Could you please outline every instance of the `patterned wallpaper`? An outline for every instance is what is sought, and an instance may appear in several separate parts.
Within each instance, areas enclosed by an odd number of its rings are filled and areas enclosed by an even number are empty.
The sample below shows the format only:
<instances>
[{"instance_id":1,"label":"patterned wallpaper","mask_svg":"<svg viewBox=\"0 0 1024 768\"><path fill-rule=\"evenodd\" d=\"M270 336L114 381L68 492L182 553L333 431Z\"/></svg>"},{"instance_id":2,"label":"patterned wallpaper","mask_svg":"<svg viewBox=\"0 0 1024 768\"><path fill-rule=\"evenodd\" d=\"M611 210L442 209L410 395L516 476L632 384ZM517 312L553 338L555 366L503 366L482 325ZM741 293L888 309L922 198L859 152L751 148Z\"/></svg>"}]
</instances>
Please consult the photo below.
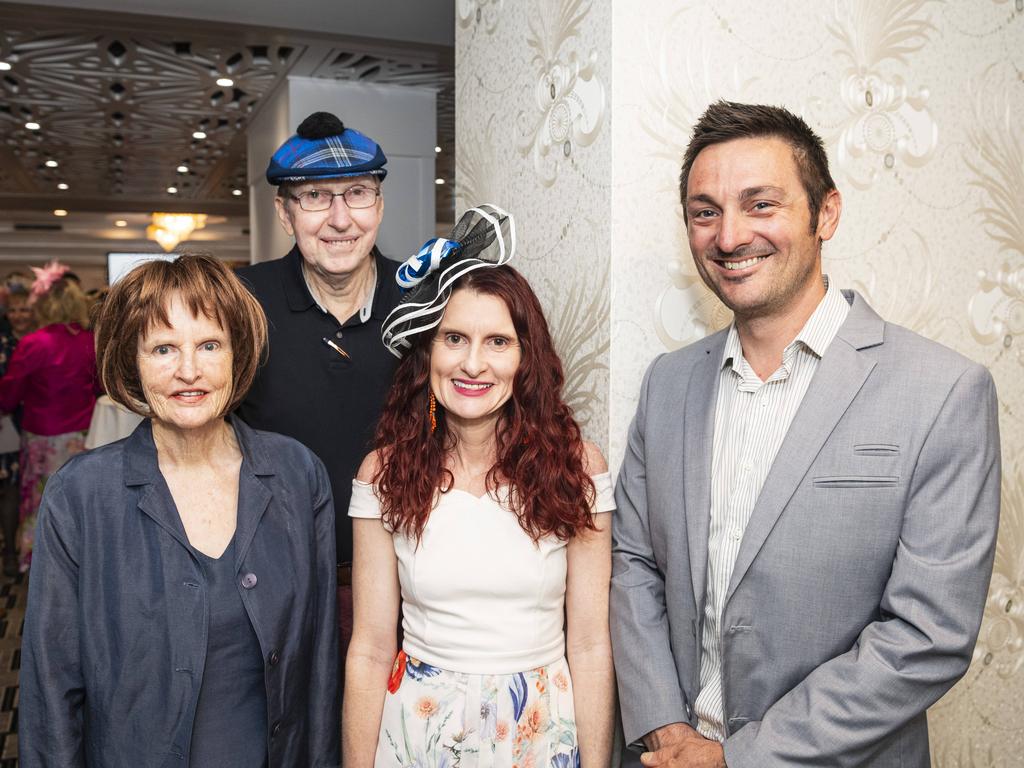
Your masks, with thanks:
<instances>
[{"instance_id":1,"label":"patterned wallpaper","mask_svg":"<svg viewBox=\"0 0 1024 768\"><path fill-rule=\"evenodd\" d=\"M544 301L570 375L569 391L589 436L607 447L613 472L619 464L642 373L655 354L682 346L729 322L729 314L700 283L688 251L677 190L679 163L692 124L710 101L718 98L782 104L800 113L823 135L845 204L839 232L825 249L825 269L841 286L858 288L882 315L956 349L991 368L1000 394L1004 468L1003 516L993 581L974 663L964 680L931 710L935 768L1024 767L1024 204L1024 0L836 0L826 3L779 0L757 14L742 0L648 0L641 6L621 0L457 0L457 208L477 199L498 202L517 214L521 239L519 262Z\"/></svg>"}]
</instances>

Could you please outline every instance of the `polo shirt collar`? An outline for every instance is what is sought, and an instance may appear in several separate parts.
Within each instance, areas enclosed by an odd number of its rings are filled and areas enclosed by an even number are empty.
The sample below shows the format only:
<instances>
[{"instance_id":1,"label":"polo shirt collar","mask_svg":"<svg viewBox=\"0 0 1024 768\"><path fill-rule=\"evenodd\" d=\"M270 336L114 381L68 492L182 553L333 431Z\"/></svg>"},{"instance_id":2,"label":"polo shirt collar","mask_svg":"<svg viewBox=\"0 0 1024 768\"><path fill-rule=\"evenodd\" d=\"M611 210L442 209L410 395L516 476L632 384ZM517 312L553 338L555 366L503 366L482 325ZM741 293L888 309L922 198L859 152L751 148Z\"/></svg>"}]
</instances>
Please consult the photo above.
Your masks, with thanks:
<instances>
[{"instance_id":1,"label":"polo shirt collar","mask_svg":"<svg viewBox=\"0 0 1024 768\"><path fill-rule=\"evenodd\" d=\"M396 301L390 297L398 290L393 278L395 265L383 256L375 245L371 253L375 262L376 276L373 288L364 306L358 314L360 324L372 317L383 321ZM308 286L303 268L303 259L296 245L285 257L286 275L283 287L290 310L298 312L305 311L315 307L321 311L325 311L314 298ZM389 284L396 286L392 290L388 290Z\"/></svg>"}]
</instances>

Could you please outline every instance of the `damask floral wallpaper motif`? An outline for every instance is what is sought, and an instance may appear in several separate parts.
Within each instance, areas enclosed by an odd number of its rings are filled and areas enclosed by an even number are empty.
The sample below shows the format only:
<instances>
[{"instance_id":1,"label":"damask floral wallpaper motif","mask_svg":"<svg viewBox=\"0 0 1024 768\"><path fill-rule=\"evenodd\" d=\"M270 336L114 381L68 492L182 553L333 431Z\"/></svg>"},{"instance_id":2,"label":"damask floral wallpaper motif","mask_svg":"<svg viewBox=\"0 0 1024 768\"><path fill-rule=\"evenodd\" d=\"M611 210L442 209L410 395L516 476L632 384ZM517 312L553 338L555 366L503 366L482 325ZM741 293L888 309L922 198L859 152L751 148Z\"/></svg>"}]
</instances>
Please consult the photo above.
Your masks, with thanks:
<instances>
[{"instance_id":1,"label":"damask floral wallpaper motif","mask_svg":"<svg viewBox=\"0 0 1024 768\"><path fill-rule=\"evenodd\" d=\"M456 77L456 207L459 212L475 202L495 202L517 217L518 252L513 265L525 273L543 303L566 371L565 395L588 437L606 446L610 300L608 292L609 247L609 216L593 201L607 199L610 140L606 123L608 74L611 66L610 5L602 0L457 0Z\"/></svg>"},{"instance_id":2,"label":"damask floral wallpaper motif","mask_svg":"<svg viewBox=\"0 0 1024 768\"><path fill-rule=\"evenodd\" d=\"M522 217L521 265L538 289L574 380L572 391L591 437L608 446L609 465L616 471L643 372L655 355L693 341L729 322L729 314L700 283L688 251L677 186L680 160L690 127L709 102L718 98L782 104L803 115L823 136L845 205L838 235L824 248L825 270L842 286L858 289L883 316L939 341L990 367L999 391L1004 468L1003 514L993 580L973 664L966 678L930 710L935 768L1024 767L1024 0L778 0L754 14L745 0L649 0L641 5L620 0L532 0L495 2L461 0L457 44L458 132L457 193L464 202L495 194Z\"/></svg>"}]
</instances>

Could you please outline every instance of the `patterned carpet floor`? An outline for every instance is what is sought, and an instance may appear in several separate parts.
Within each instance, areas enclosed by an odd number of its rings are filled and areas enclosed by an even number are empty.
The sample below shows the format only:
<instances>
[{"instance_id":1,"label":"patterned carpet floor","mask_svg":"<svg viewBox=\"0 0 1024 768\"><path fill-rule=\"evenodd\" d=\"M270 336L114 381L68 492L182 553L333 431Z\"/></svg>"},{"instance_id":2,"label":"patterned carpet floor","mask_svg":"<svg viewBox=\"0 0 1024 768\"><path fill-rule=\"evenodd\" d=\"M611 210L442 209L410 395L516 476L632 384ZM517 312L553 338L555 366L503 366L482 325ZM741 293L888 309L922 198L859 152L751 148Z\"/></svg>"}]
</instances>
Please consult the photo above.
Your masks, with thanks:
<instances>
[{"instance_id":1,"label":"patterned carpet floor","mask_svg":"<svg viewBox=\"0 0 1024 768\"><path fill-rule=\"evenodd\" d=\"M27 594L27 577L21 575L11 578L0 575L0 642L0 768L15 768L18 764L17 756L18 696L18 678L20 667L20 655L21 639Z\"/></svg>"}]
</instances>

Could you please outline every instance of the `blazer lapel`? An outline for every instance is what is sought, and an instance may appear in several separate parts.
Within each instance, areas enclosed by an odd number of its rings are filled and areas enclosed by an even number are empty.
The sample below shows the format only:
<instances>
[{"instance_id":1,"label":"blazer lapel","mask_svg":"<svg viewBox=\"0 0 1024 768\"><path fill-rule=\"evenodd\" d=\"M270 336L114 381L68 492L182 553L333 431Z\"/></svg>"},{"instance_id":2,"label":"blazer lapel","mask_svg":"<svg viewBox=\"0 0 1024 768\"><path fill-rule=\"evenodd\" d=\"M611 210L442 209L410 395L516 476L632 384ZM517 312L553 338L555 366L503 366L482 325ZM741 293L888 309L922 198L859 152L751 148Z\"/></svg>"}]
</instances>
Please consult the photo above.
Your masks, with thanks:
<instances>
[{"instance_id":1,"label":"blazer lapel","mask_svg":"<svg viewBox=\"0 0 1024 768\"><path fill-rule=\"evenodd\" d=\"M686 391L684 410L683 492L690 566L695 603L700 614L704 603L710 522L712 457L715 413L726 332L721 332L707 339L706 353L694 369Z\"/></svg>"},{"instance_id":2,"label":"blazer lapel","mask_svg":"<svg viewBox=\"0 0 1024 768\"><path fill-rule=\"evenodd\" d=\"M152 435L152 426L150 419L144 419L126 441L124 453L125 475L125 486L146 486L140 493L138 508L188 550L190 547L181 520L168 487L160 471L156 449Z\"/></svg>"},{"instance_id":3,"label":"blazer lapel","mask_svg":"<svg viewBox=\"0 0 1024 768\"><path fill-rule=\"evenodd\" d=\"M243 463L240 471L235 540L236 548L236 567L240 568L262 519L268 508L274 495L261 478L275 475L259 435L240 419L234 416L230 419L243 453Z\"/></svg>"},{"instance_id":4,"label":"blazer lapel","mask_svg":"<svg viewBox=\"0 0 1024 768\"><path fill-rule=\"evenodd\" d=\"M727 603L730 599L820 450L874 368L874 360L859 353L860 349L882 343L884 324L859 295L844 291L852 300L851 310L844 324L823 357L772 465L745 530L726 596Z\"/></svg>"}]
</instances>

